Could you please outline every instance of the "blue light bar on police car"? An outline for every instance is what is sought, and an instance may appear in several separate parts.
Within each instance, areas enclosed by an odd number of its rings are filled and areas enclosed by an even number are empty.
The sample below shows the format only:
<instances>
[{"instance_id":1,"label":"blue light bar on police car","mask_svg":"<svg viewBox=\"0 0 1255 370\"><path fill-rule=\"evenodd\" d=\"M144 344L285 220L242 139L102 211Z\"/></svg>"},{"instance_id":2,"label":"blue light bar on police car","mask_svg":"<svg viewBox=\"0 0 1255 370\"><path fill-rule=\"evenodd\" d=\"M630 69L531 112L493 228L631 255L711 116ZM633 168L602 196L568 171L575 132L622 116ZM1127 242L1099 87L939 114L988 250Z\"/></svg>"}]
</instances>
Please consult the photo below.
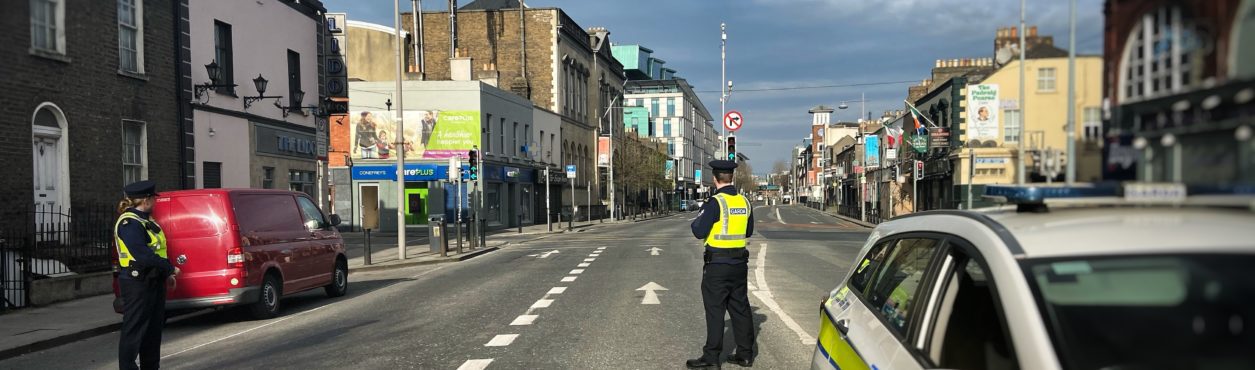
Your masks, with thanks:
<instances>
[{"instance_id":1,"label":"blue light bar on police car","mask_svg":"<svg viewBox=\"0 0 1255 370\"><path fill-rule=\"evenodd\" d=\"M1083 198L1104 197L1115 197L1120 195L1120 188L1115 184L1107 184L1081 184L1070 186L1042 184L1018 185L989 185L985 187L985 198L991 198L1009 204L1041 204L1047 199Z\"/></svg>"}]
</instances>

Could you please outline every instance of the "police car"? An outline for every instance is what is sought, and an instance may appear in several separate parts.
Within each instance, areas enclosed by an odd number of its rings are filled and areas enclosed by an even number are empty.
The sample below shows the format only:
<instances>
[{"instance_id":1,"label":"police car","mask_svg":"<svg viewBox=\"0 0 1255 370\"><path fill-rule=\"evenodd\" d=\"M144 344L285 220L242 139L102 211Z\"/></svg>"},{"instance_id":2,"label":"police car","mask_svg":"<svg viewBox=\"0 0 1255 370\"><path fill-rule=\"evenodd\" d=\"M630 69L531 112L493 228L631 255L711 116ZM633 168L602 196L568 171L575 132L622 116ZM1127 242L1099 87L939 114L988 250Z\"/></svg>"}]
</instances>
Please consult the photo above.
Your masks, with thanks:
<instances>
[{"instance_id":1,"label":"police car","mask_svg":"<svg viewBox=\"0 0 1255 370\"><path fill-rule=\"evenodd\" d=\"M811 369L1255 369L1255 187L1201 188L1170 184L1129 184L1062 187L1034 186L989 186L985 194L1008 205L974 211L930 211L901 217L876 226L848 274L821 304L821 326Z\"/></svg>"}]
</instances>

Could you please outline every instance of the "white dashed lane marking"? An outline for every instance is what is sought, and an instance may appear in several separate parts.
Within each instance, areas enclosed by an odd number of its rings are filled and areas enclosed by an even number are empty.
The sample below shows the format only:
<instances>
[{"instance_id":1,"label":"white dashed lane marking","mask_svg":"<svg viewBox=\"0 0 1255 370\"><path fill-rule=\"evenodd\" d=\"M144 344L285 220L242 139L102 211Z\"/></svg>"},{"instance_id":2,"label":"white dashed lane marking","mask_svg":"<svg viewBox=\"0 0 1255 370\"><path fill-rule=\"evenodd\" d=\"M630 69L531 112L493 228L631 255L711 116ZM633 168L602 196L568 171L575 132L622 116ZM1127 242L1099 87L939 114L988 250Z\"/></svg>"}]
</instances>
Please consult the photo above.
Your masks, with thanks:
<instances>
[{"instance_id":1,"label":"white dashed lane marking","mask_svg":"<svg viewBox=\"0 0 1255 370\"><path fill-rule=\"evenodd\" d=\"M485 346L490 347L501 347L510 345L519 335L517 334L503 334L496 336L487 343L486 342Z\"/></svg>"},{"instance_id":2,"label":"white dashed lane marking","mask_svg":"<svg viewBox=\"0 0 1255 370\"><path fill-rule=\"evenodd\" d=\"M539 315L519 315L516 319L512 321L510 325L513 326L532 325Z\"/></svg>"},{"instance_id":3,"label":"white dashed lane marking","mask_svg":"<svg viewBox=\"0 0 1255 370\"><path fill-rule=\"evenodd\" d=\"M493 362L493 359L472 359L474 360L469 360L459 367L458 370L482 370L486 368L489 364Z\"/></svg>"},{"instance_id":4,"label":"white dashed lane marking","mask_svg":"<svg viewBox=\"0 0 1255 370\"><path fill-rule=\"evenodd\" d=\"M586 270L582 269L575 269L571 271L570 272L571 275L576 275L581 274Z\"/></svg>"},{"instance_id":5,"label":"white dashed lane marking","mask_svg":"<svg viewBox=\"0 0 1255 370\"><path fill-rule=\"evenodd\" d=\"M595 261L595 258L587 258L583 260L585 261L583 262L591 262Z\"/></svg>"},{"instance_id":6,"label":"white dashed lane marking","mask_svg":"<svg viewBox=\"0 0 1255 370\"><path fill-rule=\"evenodd\" d=\"M551 290L546 294L560 294L564 293L567 288L565 287L553 287L555 288L551 288Z\"/></svg>"},{"instance_id":7,"label":"white dashed lane marking","mask_svg":"<svg viewBox=\"0 0 1255 370\"><path fill-rule=\"evenodd\" d=\"M580 263L578 266L578 267L585 268L590 266L590 263L584 262L586 263Z\"/></svg>"},{"instance_id":8,"label":"white dashed lane marking","mask_svg":"<svg viewBox=\"0 0 1255 370\"><path fill-rule=\"evenodd\" d=\"M545 308L550 307L550 305L555 301L551 299L541 299L537 301L530 307L533 308Z\"/></svg>"},{"instance_id":9,"label":"white dashed lane marking","mask_svg":"<svg viewBox=\"0 0 1255 370\"><path fill-rule=\"evenodd\" d=\"M575 281L577 277L575 276L567 276L562 279L561 282L571 282Z\"/></svg>"}]
</instances>

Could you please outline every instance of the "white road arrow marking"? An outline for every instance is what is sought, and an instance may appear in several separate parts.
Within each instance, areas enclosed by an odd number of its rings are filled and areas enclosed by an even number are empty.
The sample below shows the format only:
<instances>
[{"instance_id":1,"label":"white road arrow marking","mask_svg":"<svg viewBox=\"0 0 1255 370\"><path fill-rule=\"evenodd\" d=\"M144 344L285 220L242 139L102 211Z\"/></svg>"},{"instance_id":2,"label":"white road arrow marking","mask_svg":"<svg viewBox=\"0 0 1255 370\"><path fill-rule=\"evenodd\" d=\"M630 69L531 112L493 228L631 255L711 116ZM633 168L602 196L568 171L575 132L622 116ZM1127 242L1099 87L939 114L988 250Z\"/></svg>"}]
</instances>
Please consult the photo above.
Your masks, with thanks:
<instances>
[{"instance_id":1,"label":"white road arrow marking","mask_svg":"<svg viewBox=\"0 0 1255 370\"><path fill-rule=\"evenodd\" d=\"M656 256L661 254L659 252L663 250L657 247L652 247L649 249L646 250L649 251L650 251L652 256Z\"/></svg>"},{"instance_id":2,"label":"white road arrow marking","mask_svg":"<svg viewBox=\"0 0 1255 370\"><path fill-rule=\"evenodd\" d=\"M669 289L661 286L654 282L649 282L649 283L636 290L639 291L644 291L646 292L640 304L651 304L656 305L661 303L657 295L656 291L665 291Z\"/></svg>"}]
</instances>

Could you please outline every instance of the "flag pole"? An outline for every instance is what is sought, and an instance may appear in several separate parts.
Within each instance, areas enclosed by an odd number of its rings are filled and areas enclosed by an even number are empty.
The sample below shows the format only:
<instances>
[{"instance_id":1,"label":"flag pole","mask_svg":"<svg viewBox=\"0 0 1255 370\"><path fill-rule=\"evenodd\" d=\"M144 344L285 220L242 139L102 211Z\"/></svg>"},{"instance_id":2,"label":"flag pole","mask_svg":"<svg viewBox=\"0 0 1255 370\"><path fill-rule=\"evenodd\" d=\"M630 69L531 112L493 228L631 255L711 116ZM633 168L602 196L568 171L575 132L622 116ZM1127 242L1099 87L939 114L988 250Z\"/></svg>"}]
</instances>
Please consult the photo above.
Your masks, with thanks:
<instances>
[{"instance_id":1,"label":"flag pole","mask_svg":"<svg viewBox=\"0 0 1255 370\"><path fill-rule=\"evenodd\" d=\"M922 112L921 112L917 116L924 118L926 122L928 122L931 126L935 128L939 128L939 125L938 125L926 116L922 114ZM919 109L908 101L904 100L904 104L905 103L915 112L919 112Z\"/></svg>"}]
</instances>

